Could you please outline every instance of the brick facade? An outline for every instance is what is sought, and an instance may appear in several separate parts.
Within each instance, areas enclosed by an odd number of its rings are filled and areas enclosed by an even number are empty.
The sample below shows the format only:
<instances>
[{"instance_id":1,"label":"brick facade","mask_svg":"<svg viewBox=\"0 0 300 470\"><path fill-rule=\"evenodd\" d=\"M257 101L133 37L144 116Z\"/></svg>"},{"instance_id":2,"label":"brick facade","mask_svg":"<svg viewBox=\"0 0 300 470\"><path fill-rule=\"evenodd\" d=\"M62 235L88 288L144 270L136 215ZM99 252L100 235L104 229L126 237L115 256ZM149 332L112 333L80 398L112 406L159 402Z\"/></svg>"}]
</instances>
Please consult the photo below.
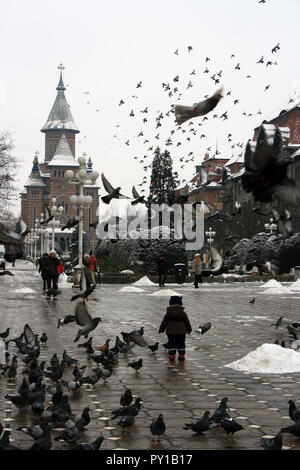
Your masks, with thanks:
<instances>
[{"instance_id":1,"label":"brick facade","mask_svg":"<svg viewBox=\"0 0 300 470\"><path fill-rule=\"evenodd\" d=\"M300 107L297 106L287 111L283 111L275 118L269 121L268 120L268 124L272 124L276 127L288 127L290 130L290 145L299 145L300 141ZM253 140L256 141L259 133L260 127L254 128L254 133Z\"/></svg>"},{"instance_id":2,"label":"brick facade","mask_svg":"<svg viewBox=\"0 0 300 470\"><path fill-rule=\"evenodd\" d=\"M49 164L53 158L60 140L63 134L65 135L73 156L75 158L75 134L79 132L75 126L71 129L67 129L63 120L60 127L58 123L56 130L44 128L40 131L45 134L45 152L44 161L39 163L36 155L33 168L27 184L21 194L21 217L30 229L34 228L35 220L41 218L41 213L44 213L45 205L52 206L52 198L56 198L56 206L64 206L64 211L60 218L61 223L66 223L69 218L78 214L78 209L70 204L70 195L76 195L78 191L78 186L73 184L68 183L64 176L66 170L71 169L76 171L78 168L71 166L63 166L61 163L57 165ZM84 189L84 195L91 195L93 199L92 203L89 208L83 210L84 217L83 226L89 246L93 248L97 244L96 229L88 227L90 223L98 220L97 209L99 204L98 187L93 185L87 183ZM89 160L88 171L92 172L92 164ZM61 81L60 94L63 83L61 77Z\"/></svg>"}]
</instances>

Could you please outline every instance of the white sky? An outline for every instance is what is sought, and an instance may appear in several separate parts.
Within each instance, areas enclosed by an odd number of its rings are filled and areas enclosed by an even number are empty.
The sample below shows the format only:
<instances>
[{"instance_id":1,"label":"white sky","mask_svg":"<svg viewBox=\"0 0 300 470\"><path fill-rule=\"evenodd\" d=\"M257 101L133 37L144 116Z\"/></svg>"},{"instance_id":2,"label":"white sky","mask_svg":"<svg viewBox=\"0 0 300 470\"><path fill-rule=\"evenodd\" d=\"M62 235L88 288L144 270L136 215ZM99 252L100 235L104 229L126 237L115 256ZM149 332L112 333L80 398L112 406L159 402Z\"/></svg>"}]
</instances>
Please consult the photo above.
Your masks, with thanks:
<instances>
[{"instance_id":1,"label":"white sky","mask_svg":"<svg viewBox=\"0 0 300 470\"><path fill-rule=\"evenodd\" d=\"M77 157L84 152L94 160L94 169L104 173L113 186L121 186L123 194L131 195L131 187L141 182L144 175L148 175L147 184L143 187L148 195L150 170L145 173L138 161L147 154L146 162L150 164L152 157L149 147L158 145L169 150L174 160L174 169L180 172L180 178L190 179L195 171L195 164L201 162L207 147L211 146L213 155L217 141L223 156L241 153L241 148L231 149L232 143L245 142L253 136L253 128L280 111L295 90L300 90L299 28L300 0L268 0L263 4L258 4L258 0L188 0L153 0L149 2L134 0L108 2L100 0L53 0L49 2L34 0L1 0L0 9L1 72L0 79L0 131L9 130L15 139L15 154L21 162L17 183L21 191L30 173L35 150L40 150L40 162L44 157L44 135L40 131L47 118L55 98L59 75L57 67L61 61L66 68L64 72L65 93L75 121L81 132L77 136ZM213 93L222 84L225 88L225 97L204 123L201 118L193 120L194 125L182 124L185 134L179 131L172 136L173 146L165 147L164 142L175 127L173 114L161 121L162 127L155 129L158 111L167 112L172 104L192 104ZM169 98L162 88L162 82L169 83L172 90L176 85L182 94L181 101L177 101L178 93ZM193 150L196 162L190 162L181 170L179 158L187 156ZM220 84L216 86L210 76L223 69ZM229 117L227 121L212 118L214 113L221 115L226 109ZM271 50L279 42L281 49L275 54L271 54ZM233 142L227 143L227 133L233 134ZM266 68L266 60L279 63ZM197 130L197 136L188 132L191 126ZM263 54L265 64L255 64ZM252 117L242 116L243 111L254 113ZM143 86L137 90L136 85L141 79ZM190 78L194 87L186 89ZM147 106L149 114L139 113ZM179 82L175 83L172 79L179 74ZM125 101L125 105L118 107L121 98ZM148 123L142 124L143 117L148 117ZM210 73L203 74L207 64ZM101 184L100 195L106 194ZM19 212L19 199L14 210ZM241 70L234 70L239 61ZM135 117L128 117L133 108ZM234 99L241 101L234 107ZM136 137L142 130L144 137ZM154 137L159 131L160 141ZM271 89L263 91L269 83ZM189 54L187 46L193 46ZM173 53L179 48L179 56ZM195 68L196 76L190 75ZM260 108L262 115L255 114ZM129 138L130 146L124 145ZM226 96L230 89L233 95ZM207 56L211 59L206 65Z\"/></svg>"}]
</instances>

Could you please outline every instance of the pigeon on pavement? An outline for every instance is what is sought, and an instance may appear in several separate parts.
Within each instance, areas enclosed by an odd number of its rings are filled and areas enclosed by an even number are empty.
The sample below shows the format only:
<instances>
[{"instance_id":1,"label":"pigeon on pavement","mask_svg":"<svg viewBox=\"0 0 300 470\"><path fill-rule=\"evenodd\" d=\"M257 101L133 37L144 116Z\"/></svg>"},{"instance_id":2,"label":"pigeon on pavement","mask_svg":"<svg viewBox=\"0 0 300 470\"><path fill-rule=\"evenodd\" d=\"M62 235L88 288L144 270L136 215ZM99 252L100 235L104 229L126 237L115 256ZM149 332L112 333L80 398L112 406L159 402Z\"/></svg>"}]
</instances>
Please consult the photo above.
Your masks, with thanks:
<instances>
[{"instance_id":1,"label":"pigeon on pavement","mask_svg":"<svg viewBox=\"0 0 300 470\"><path fill-rule=\"evenodd\" d=\"M282 435L280 431L279 433L277 433L275 437L267 438L269 437L264 438L263 436L260 440L260 445L266 450L281 450L282 446Z\"/></svg>"},{"instance_id":2,"label":"pigeon on pavement","mask_svg":"<svg viewBox=\"0 0 300 470\"><path fill-rule=\"evenodd\" d=\"M209 411L206 411L200 420L190 423L185 423L185 427L183 427L184 430L188 430L190 429L197 434L200 434L206 431L210 428L211 424L209 419L210 413Z\"/></svg>"},{"instance_id":3,"label":"pigeon on pavement","mask_svg":"<svg viewBox=\"0 0 300 470\"><path fill-rule=\"evenodd\" d=\"M158 418L154 420L153 421L149 427L151 432L153 436L159 436L157 439L155 438L151 440L155 441L160 442L160 436L161 436L165 433L166 427L166 426L163 419L163 415L161 414L159 414Z\"/></svg>"}]
</instances>

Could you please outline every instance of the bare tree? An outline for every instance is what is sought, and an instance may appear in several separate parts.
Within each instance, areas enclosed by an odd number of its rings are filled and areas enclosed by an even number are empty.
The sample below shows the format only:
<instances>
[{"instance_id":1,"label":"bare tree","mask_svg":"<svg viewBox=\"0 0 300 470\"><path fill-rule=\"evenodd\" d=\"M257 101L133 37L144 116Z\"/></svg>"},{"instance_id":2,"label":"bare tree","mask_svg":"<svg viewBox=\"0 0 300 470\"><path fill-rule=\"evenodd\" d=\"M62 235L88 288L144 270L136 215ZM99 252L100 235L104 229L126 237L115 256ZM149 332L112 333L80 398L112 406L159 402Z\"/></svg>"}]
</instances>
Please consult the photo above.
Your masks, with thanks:
<instances>
[{"instance_id":1,"label":"bare tree","mask_svg":"<svg viewBox=\"0 0 300 470\"><path fill-rule=\"evenodd\" d=\"M0 136L0 209L2 210L7 207L11 203L15 196L17 189L14 184L17 168L17 161L16 157L12 155L14 148L14 144L13 140L11 136L8 132L3 132Z\"/></svg>"},{"instance_id":2,"label":"bare tree","mask_svg":"<svg viewBox=\"0 0 300 470\"><path fill-rule=\"evenodd\" d=\"M10 211L5 209L1 209L0 212L0 226L3 225L3 229L6 231L11 231L15 230L16 223L18 222L18 217L17 217Z\"/></svg>"}]
</instances>

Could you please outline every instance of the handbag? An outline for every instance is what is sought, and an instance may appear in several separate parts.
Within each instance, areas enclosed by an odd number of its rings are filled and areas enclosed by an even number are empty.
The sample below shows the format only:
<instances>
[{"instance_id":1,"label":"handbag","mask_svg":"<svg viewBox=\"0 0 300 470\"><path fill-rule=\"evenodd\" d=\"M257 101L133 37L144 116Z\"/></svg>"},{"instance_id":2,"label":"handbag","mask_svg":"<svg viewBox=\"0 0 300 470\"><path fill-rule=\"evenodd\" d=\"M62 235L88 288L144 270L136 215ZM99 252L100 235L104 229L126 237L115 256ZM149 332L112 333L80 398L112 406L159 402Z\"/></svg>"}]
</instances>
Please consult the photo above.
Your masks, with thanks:
<instances>
[{"instance_id":1,"label":"handbag","mask_svg":"<svg viewBox=\"0 0 300 470\"><path fill-rule=\"evenodd\" d=\"M64 272L62 263L61 263L57 266L57 270L58 274L60 274Z\"/></svg>"}]
</instances>

